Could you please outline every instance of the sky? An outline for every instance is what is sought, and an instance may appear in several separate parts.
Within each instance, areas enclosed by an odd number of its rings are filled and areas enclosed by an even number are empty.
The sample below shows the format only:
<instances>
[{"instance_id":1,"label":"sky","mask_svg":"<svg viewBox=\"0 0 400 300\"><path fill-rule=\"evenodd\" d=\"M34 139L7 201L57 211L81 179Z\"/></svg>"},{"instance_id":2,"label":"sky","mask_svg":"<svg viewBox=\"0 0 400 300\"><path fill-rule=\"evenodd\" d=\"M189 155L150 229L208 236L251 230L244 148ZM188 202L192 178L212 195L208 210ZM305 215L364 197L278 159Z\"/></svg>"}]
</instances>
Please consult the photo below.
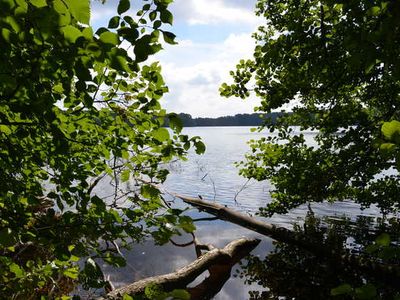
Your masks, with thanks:
<instances>
[{"instance_id":1,"label":"sky","mask_svg":"<svg viewBox=\"0 0 400 300\"><path fill-rule=\"evenodd\" d=\"M162 105L169 112L188 113L195 117L214 117L232 115L239 113L252 113L254 108L260 102L255 97L245 100L237 98L224 98L220 96L218 90L221 83L230 81L229 71L234 69L240 59L251 58L255 44L251 36L258 26L262 24L262 20L256 17L254 13L255 0L175 0L169 7L174 16L174 25L170 28L165 28L177 36L178 45L166 45L163 50L151 58L152 61L159 61L162 67L162 73L170 92L162 99ZM96 27L107 26L109 18L115 15L119 0L109 0L103 5L97 1L92 1L92 26ZM140 3L140 1L134 0L132 2Z\"/></svg>"}]
</instances>

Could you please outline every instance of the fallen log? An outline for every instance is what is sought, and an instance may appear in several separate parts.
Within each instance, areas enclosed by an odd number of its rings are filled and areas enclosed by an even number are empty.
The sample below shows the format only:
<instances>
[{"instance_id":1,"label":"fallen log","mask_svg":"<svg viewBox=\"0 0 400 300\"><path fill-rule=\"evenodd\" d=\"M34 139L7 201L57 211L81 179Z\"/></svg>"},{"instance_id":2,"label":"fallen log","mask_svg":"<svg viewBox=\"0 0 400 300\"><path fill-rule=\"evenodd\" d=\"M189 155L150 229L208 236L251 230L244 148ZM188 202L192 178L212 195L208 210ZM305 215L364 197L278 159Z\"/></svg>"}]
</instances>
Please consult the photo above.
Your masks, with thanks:
<instances>
[{"instance_id":1,"label":"fallen log","mask_svg":"<svg viewBox=\"0 0 400 300\"><path fill-rule=\"evenodd\" d=\"M314 245L304 236L296 233L286 228L258 220L253 217L236 211L227 207L214 202L212 202L201 199L189 197L177 194L172 194L173 196L182 200L186 203L196 207L201 210L213 215L222 220L228 221L249 229L256 232L282 242L298 245L300 247L315 252L316 250L321 251L326 251L322 245Z\"/></svg>"},{"instance_id":2,"label":"fallen log","mask_svg":"<svg viewBox=\"0 0 400 300\"><path fill-rule=\"evenodd\" d=\"M209 299L219 292L225 282L229 279L232 266L247 255L259 244L260 240L256 239L248 239L242 238L231 242L222 249L215 248L203 254L194 261L188 265L183 267L172 273L147 278L122 287L114 290L98 300L113 299L122 299L124 294L132 296L144 293L146 287L150 285L155 285L159 286L165 291L171 291L175 289L181 289L185 288L200 275L207 270L210 272L210 276L197 286L186 290L191 294L191 300Z\"/></svg>"},{"instance_id":3,"label":"fallen log","mask_svg":"<svg viewBox=\"0 0 400 300\"><path fill-rule=\"evenodd\" d=\"M272 238L275 240L295 245L312 253L316 256L330 259L349 267L354 268L371 275L384 280L388 283L397 286L400 278L400 268L398 265L386 264L363 257L355 255L345 250L339 252L318 241L314 241L305 234L300 233L262 221L248 215L241 213L222 205L201 199L189 197L177 194L168 193L173 196L180 199L186 203L215 216L223 220L231 222L261 234Z\"/></svg>"}]
</instances>

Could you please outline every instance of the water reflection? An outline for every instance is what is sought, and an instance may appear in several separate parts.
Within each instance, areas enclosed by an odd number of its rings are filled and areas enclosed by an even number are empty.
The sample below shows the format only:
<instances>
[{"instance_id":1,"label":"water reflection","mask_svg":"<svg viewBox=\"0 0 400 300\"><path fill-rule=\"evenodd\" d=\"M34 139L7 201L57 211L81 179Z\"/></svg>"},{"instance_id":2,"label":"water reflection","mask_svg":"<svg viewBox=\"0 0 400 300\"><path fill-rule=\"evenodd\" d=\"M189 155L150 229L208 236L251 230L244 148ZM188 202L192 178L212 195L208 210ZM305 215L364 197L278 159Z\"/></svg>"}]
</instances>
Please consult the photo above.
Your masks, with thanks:
<instances>
[{"instance_id":1,"label":"water reflection","mask_svg":"<svg viewBox=\"0 0 400 300\"><path fill-rule=\"evenodd\" d=\"M247 261L241 264L241 269L236 273L239 277L243 278L246 284L262 286L262 290L249 291L248 299L252 300L267 299L322 299L332 297L332 290L340 286L349 290L349 294L339 295L337 299L393 299L400 291L400 287L397 283L398 279L390 276L384 278L373 272L365 273L335 259L317 256L310 252L293 245L277 242L273 251L269 253L263 258L259 256L251 255ZM348 219L333 219L327 218L319 219L309 213L305 220L304 226L295 226L295 230L301 234L306 234L314 242L318 242L338 251L350 249L353 254L362 255L380 262L387 262L399 264L400 260L395 246L399 241L399 224L397 219L386 220L360 216L353 222ZM382 247L384 251L391 251L394 255L383 256L372 249L378 247L374 240L383 232L388 233L392 239L392 247Z\"/></svg>"},{"instance_id":2,"label":"water reflection","mask_svg":"<svg viewBox=\"0 0 400 300\"><path fill-rule=\"evenodd\" d=\"M331 290L341 285L346 284L354 288L361 297L355 299L393 299L400 291L397 278L383 278L380 274L372 272L366 273L336 259L321 256L292 245L279 242L274 242L270 239L226 222L218 220L204 223L197 228L196 237L203 243L209 243L221 249L232 240L243 236L261 238L263 242L252 252L249 257L233 268L232 273L237 275L228 279L228 272L224 288L212 299L247 299L251 300L268 299L318 299L331 298ZM348 218L328 217L317 218L313 213L309 212L301 225L294 225L294 230L300 234L306 234L311 243L322 245L339 253L351 249L352 254L381 262L396 264L400 264L400 258L397 247L399 243L400 222L396 219L389 219L360 216L353 220ZM170 244L159 246L154 245L150 240L141 245L137 245L130 251L124 253L129 263L126 268L115 273L111 272L111 280L118 286L123 285L150 276L168 273L187 264L196 259L196 254L193 246L181 248ZM380 247L375 241L383 232L391 237L391 247ZM176 243L184 243L190 240L189 236L174 237ZM208 274L204 274L188 287L196 286L204 280ZM376 297L363 297L361 293L372 292L377 292ZM353 295L340 295L336 299L354 299ZM193 218L206 217L206 213L194 213Z\"/></svg>"}]
</instances>

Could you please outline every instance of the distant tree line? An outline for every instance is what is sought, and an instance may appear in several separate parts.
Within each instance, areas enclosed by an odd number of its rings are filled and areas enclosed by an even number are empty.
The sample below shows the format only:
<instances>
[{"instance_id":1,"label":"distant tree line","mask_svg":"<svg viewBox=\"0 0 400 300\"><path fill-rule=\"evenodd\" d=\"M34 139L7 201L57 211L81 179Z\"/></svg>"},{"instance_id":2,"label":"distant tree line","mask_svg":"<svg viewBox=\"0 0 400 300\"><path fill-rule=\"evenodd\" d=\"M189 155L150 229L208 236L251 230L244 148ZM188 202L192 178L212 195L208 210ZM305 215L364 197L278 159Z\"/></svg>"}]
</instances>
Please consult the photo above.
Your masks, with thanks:
<instances>
[{"instance_id":1,"label":"distant tree line","mask_svg":"<svg viewBox=\"0 0 400 300\"><path fill-rule=\"evenodd\" d=\"M280 112L271 112L273 113L263 114L256 113L250 114L237 114L233 116L226 116L214 118L193 118L190 114L184 113L177 114L182 122L184 127L209 126L260 126L266 122L271 123L275 123L277 118L283 114ZM169 125L167 120L165 125L168 126Z\"/></svg>"}]
</instances>

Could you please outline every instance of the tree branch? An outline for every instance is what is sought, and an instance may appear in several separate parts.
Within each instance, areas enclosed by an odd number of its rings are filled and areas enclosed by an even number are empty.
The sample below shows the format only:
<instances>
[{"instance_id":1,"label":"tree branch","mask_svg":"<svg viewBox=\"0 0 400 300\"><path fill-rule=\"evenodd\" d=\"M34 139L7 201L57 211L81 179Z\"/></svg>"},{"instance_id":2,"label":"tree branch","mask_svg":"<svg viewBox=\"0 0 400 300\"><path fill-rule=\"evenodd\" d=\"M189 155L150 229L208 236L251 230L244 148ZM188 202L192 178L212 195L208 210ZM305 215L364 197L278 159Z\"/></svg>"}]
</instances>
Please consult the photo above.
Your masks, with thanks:
<instances>
[{"instance_id":1,"label":"tree branch","mask_svg":"<svg viewBox=\"0 0 400 300\"><path fill-rule=\"evenodd\" d=\"M188 265L183 267L172 273L147 278L117 289L109 293L105 297L98 298L98 300L111 299L122 299L123 295L127 294L131 296L142 294L147 286L155 284L162 287L164 291L171 291L175 289L184 288L193 281L206 270L210 271L211 276L205 280L199 285L199 289L196 287L188 289L192 300L209 299L217 293L229 277L226 276L228 270L230 276L231 267L249 253L259 244L260 240L256 239L246 239L242 238L231 242L222 249L214 249L202 255L197 259ZM215 277L219 277L218 284L215 285L216 289L204 289L204 285L212 279L213 283L217 278ZM220 276L222 269L225 276Z\"/></svg>"}]
</instances>

